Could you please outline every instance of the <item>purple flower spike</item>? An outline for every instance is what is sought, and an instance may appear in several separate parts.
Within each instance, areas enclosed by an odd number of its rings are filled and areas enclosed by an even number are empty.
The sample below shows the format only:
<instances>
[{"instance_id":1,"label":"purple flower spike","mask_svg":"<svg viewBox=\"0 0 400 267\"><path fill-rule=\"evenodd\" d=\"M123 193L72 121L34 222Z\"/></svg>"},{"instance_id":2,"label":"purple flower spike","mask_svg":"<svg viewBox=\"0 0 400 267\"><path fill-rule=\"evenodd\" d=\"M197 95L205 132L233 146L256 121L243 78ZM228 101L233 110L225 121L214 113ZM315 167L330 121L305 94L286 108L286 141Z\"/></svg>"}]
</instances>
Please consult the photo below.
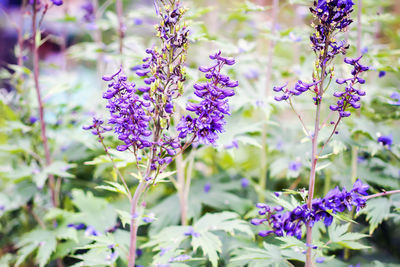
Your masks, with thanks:
<instances>
[{"instance_id":1,"label":"purple flower spike","mask_svg":"<svg viewBox=\"0 0 400 267\"><path fill-rule=\"evenodd\" d=\"M228 98L235 94L234 90L229 88L237 87L239 83L230 79L230 78L220 72L224 64L230 65L234 64L234 60L223 57L220 51L210 56L210 58L217 61L215 64L210 67L199 67L200 71L205 72L205 76L209 80L205 83L196 83L194 86L195 91L193 92L202 100L198 103L188 103L186 110L196 113L197 117L193 118L189 116L182 117L177 127L177 130L180 138L185 138L189 134L194 134L197 142L204 144L214 144L218 138L217 134L224 131L225 120L224 119L226 115L230 115L229 110Z\"/></svg>"},{"instance_id":2,"label":"purple flower spike","mask_svg":"<svg viewBox=\"0 0 400 267\"><path fill-rule=\"evenodd\" d=\"M278 236L293 236L299 239L303 238L302 237L301 227L308 224L312 226L318 221L323 221L327 227L331 225L333 221L333 217L327 210L334 214L350 210L355 206L357 212L366 206L366 201L363 196L367 195L368 185L364 184L359 180L357 180L354 185L352 190L348 191L344 188L341 190L337 187L327 193L325 197L321 199L313 199L311 211L306 204L295 207L292 211L286 211L280 206L272 208L263 203L259 203L255 206L260 209L259 213L264 218L255 218L250 221L254 225L259 225L265 222L267 222L272 229L272 231L261 231L261 236L266 236L272 233ZM317 248L311 245L306 245L314 249Z\"/></svg>"}]
</instances>

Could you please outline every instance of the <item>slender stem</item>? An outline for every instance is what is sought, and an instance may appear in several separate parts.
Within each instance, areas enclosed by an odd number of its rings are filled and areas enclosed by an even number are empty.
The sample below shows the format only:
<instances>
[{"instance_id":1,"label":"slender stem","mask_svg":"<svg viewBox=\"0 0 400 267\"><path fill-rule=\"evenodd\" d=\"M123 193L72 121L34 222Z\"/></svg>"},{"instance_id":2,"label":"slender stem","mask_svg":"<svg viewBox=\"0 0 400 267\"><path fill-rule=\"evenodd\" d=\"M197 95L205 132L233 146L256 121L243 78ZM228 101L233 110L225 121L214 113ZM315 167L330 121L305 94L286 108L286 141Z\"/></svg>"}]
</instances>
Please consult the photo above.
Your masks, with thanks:
<instances>
[{"instance_id":1,"label":"slender stem","mask_svg":"<svg viewBox=\"0 0 400 267\"><path fill-rule=\"evenodd\" d=\"M324 63L328 52L330 39L331 38L330 34L327 34L325 42L324 50L322 56L321 78L320 83L319 90L317 95L316 108L316 112L314 128L314 132L312 138L312 147L311 164L311 168L309 182L309 186L307 202L307 206L309 210L311 210L314 193L316 174L316 169L318 158L317 152L318 146L318 137L320 129L320 117L322 100L322 96L324 92L324 81L326 77L326 69L327 63ZM305 267L312 267L312 252L311 247L307 247ZM307 222L306 233L306 240L307 244L312 244L312 229L311 225ZM318 102L318 97L320 99Z\"/></svg>"},{"instance_id":2,"label":"slender stem","mask_svg":"<svg viewBox=\"0 0 400 267\"><path fill-rule=\"evenodd\" d=\"M259 182L259 201L262 202L266 199L263 193L266 187L267 181L267 167L268 163L267 158L267 141L266 143L267 135L267 124L264 122L261 134L261 162ZM273 53L276 44L274 40L270 40L269 43L267 58L268 63L267 67L266 76L266 82L265 99L268 99L270 92L270 88L272 72ZM279 9L279 0L273 0L272 6L271 30L271 35L274 35L276 26ZM268 117L266 116L263 120L267 121Z\"/></svg>"},{"instance_id":3,"label":"slender stem","mask_svg":"<svg viewBox=\"0 0 400 267\"><path fill-rule=\"evenodd\" d=\"M40 90L39 79L39 59L38 46L36 38L37 33L37 11L36 6L37 0L34 0L33 8L32 21L32 26L33 38L32 42L33 58L34 80L35 89L37 97L39 108L39 118L41 129L41 137L43 144L45 152L45 158L46 166L49 166L51 163L51 157L49 148L48 143L48 139L46 133L46 125L44 119L44 107L42 98ZM49 174L48 179L49 177L49 188L51 192L52 205L56 208L58 205L55 192L55 180L53 175Z\"/></svg>"},{"instance_id":4,"label":"slender stem","mask_svg":"<svg viewBox=\"0 0 400 267\"><path fill-rule=\"evenodd\" d=\"M122 0L116 0L116 9L118 20L119 26L118 30L119 44L119 51L121 58L121 63L122 65L122 61L123 43L124 33L123 14L123 5Z\"/></svg>"},{"instance_id":5,"label":"slender stem","mask_svg":"<svg viewBox=\"0 0 400 267\"><path fill-rule=\"evenodd\" d=\"M338 126L340 122L342 117L339 117L330 135L327 140L323 145L318 154L318 157L321 156L322 153L325 147L330 141L335 133Z\"/></svg>"},{"instance_id":6,"label":"slender stem","mask_svg":"<svg viewBox=\"0 0 400 267\"><path fill-rule=\"evenodd\" d=\"M136 212L138 204L140 197L147 187L148 185L146 181L142 180L137 187L131 202L131 209L130 214L131 218L130 227L130 246L129 250L128 267L135 267L136 250L137 234L138 227L137 224L136 216L137 216Z\"/></svg>"},{"instance_id":7,"label":"slender stem","mask_svg":"<svg viewBox=\"0 0 400 267\"><path fill-rule=\"evenodd\" d=\"M301 123L303 128L307 135L307 137L309 137L310 139L311 136L308 129L305 124L303 120L301 115L296 111L290 98L289 97L289 101L288 101L290 106L292 110L298 117Z\"/></svg>"},{"instance_id":8,"label":"slender stem","mask_svg":"<svg viewBox=\"0 0 400 267\"><path fill-rule=\"evenodd\" d=\"M400 190L395 190L391 191L386 191L379 193L378 193L371 195L365 196L364 199L367 200L378 197L385 196L389 195L396 194L400 193Z\"/></svg>"}]
</instances>

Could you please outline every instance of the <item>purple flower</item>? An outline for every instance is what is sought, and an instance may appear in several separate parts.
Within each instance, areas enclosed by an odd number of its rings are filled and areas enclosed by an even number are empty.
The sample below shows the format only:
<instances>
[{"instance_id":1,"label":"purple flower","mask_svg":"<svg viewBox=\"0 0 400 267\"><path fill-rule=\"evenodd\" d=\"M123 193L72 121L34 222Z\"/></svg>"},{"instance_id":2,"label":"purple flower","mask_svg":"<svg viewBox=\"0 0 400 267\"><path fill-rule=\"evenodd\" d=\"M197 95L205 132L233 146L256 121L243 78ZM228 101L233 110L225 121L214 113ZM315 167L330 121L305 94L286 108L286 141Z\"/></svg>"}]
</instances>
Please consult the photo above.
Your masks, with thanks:
<instances>
[{"instance_id":1,"label":"purple flower","mask_svg":"<svg viewBox=\"0 0 400 267\"><path fill-rule=\"evenodd\" d=\"M353 76L352 78L344 79L338 79L335 81L339 84L345 84L346 86L345 91L341 92L334 92L333 96L338 98L336 105L331 105L329 108L333 111L338 111L340 117L349 117L352 113L346 109L350 108L359 109L361 106L359 102L361 97L365 95L364 91L355 88L355 84L359 83L360 84L364 84L365 80L358 76L360 74L370 68L359 63L361 56L355 59L345 58L344 62L353 66L353 69L351 73Z\"/></svg>"},{"instance_id":2,"label":"purple flower","mask_svg":"<svg viewBox=\"0 0 400 267\"><path fill-rule=\"evenodd\" d=\"M67 227L74 228L77 230L80 230L86 228L86 225L82 223L78 224L68 224Z\"/></svg>"},{"instance_id":3,"label":"purple flower","mask_svg":"<svg viewBox=\"0 0 400 267\"><path fill-rule=\"evenodd\" d=\"M210 191L211 187L211 183L207 182L204 186L204 189L203 189L205 193L208 193Z\"/></svg>"},{"instance_id":4,"label":"purple flower","mask_svg":"<svg viewBox=\"0 0 400 267\"><path fill-rule=\"evenodd\" d=\"M389 148L391 147L393 140L392 141L392 136L390 135L388 136L382 136L378 137L377 141L383 145L383 146L387 146Z\"/></svg>"},{"instance_id":5,"label":"purple flower","mask_svg":"<svg viewBox=\"0 0 400 267\"><path fill-rule=\"evenodd\" d=\"M97 232L93 226L88 226L85 231L85 236L99 236L100 234L101 233Z\"/></svg>"},{"instance_id":6,"label":"purple flower","mask_svg":"<svg viewBox=\"0 0 400 267\"><path fill-rule=\"evenodd\" d=\"M333 221L333 216L326 211L329 211L334 214L350 210L355 206L357 212L366 205L366 200L362 197L368 194L365 192L368 190L369 186L357 180L353 186L352 190L348 191L344 188L341 190L337 187L327 193L325 197L321 199L319 198L313 199L311 209L305 204L296 207L291 211L285 211L282 206L272 207L262 203L259 203L255 206L260 209L258 214L266 218L255 218L250 222L254 225L258 225L267 222L272 229L273 230L260 232L259 235L264 236L274 233L275 235L280 236L286 235L295 237L301 240L302 234L302 226L307 224L314 225L315 222L322 220L326 226L330 226Z\"/></svg>"},{"instance_id":7,"label":"purple flower","mask_svg":"<svg viewBox=\"0 0 400 267\"><path fill-rule=\"evenodd\" d=\"M209 80L205 83L197 83L194 85L195 91L195 95L202 99L199 103L188 103L186 110L196 113L197 117L192 119L190 116L183 117L177 127L177 129L181 138L185 138L189 134L194 134L198 142L204 144L214 144L218 137L217 133L220 133L224 131L225 119L224 121L225 115L230 115L229 110L229 106L227 98L233 96L235 93L233 88L238 86L238 82L232 80L227 76L221 73L221 68L225 65L232 65L236 62L232 59L221 56L221 51L214 54L209 57L217 62L212 67L200 67L199 70L205 73L205 77Z\"/></svg>"},{"instance_id":8,"label":"purple flower","mask_svg":"<svg viewBox=\"0 0 400 267\"><path fill-rule=\"evenodd\" d=\"M29 121L30 124L33 124L39 119L35 116L30 116Z\"/></svg>"},{"instance_id":9,"label":"purple flower","mask_svg":"<svg viewBox=\"0 0 400 267\"><path fill-rule=\"evenodd\" d=\"M398 100L396 101L388 101L389 104L397 106L400 106L400 94L397 92L393 92L395 93L392 93L390 97L395 100Z\"/></svg>"},{"instance_id":10,"label":"purple flower","mask_svg":"<svg viewBox=\"0 0 400 267\"><path fill-rule=\"evenodd\" d=\"M61 6L63 3L63 1L61 0L51 0L52 3L57 6Z\"/></svg>"},{"instance_id":11,"label":"purple flower","mask_svg":"<svg viewBox=\"0 0 400 267\"><path fill-rule=\"evenodd\" d=\"M194 231L193 227L189 227L189 229L185 232L184 233L185 236L189 236L198 237L200 236L200 233Z\"/></svg>"},{"instance_id":12,"label":"purple flower","mask_svg":"<svg viewBox=\"0 0 400 267\"><path fill-rule=\"evenodd\" d=\"M386 72L384 71L379 71L378 77L381 78L385 76L386 74Z\"/></svg>"},{"instance_id":13,"label":"purple flower","mask_svg":"<svg viewBox=\"0 0 400 267\"><path fill-rule=\"evenodd\" d=\"M244 188L248 187L249 183L249 180L246 178L242 178L241 181L241 187Z\"/></svg>"},{"instance_id":14,"label":"purple flower","mask_svg":"<svg viewBox=\"0 0 400 267\"><path fill-rule=\"evenodd\" d=\"M154 219L149 217L144 217L142 218L143 222L148 223L150 223L154 221Z\"/></svg>"},{"instance_id":15,"label":"purple flower","mask_svg":"<svg viewBox=\"0 0 400 267\"><path fill-rule=\"evenodd\" d=\"M298 161L293 161L289 163L289 170L297 172L298 171L299 171L302 165L302 163Z\"/></svg>"},{"instance_id":16,"label":"purple flower","mask_svg":"<svg viewBox=\"0 0 400 267\"><path fill-rule=\"evenodd\" d=\"M317 257L316 259L316 263L323 263L325 260L325 258L323 257Z\"/></svg>"}]
</instances>

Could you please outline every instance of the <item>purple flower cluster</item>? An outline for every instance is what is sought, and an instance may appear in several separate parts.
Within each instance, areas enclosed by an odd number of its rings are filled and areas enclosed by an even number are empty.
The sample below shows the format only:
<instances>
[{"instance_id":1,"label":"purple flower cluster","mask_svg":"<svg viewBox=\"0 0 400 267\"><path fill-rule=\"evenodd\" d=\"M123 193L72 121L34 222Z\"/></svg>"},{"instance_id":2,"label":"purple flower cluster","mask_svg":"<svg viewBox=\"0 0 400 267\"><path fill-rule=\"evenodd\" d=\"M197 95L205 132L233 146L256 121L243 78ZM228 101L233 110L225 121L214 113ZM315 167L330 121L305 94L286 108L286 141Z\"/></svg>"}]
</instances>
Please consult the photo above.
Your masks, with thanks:
<instances>
[{"instance_id":1,"label":"purple flower cluster","mask_svg":"<svg viewBox=\"0 0 400 267\"><path fill-rule=\"evenodd\" d=\"M215 64L209 67L200 66L199 70L204 73L208 81L204 83L196 83L194 86L194 94L203 100L198 103L189 102L186 108L187 110L195 113L197 117L193 118L189 115L182 118L177 128L180 138L185 138L189 134L193 134L197 139L197 141L203 144L214 144L218 137L217 133L223 132L225 123L224 117L229 114L229 106L227 98L233 96L235 93L234 88L238 86L238 81L231 80L228 76L221 73L221 70L224 65L231 65L235 64L235 60L221 56L221 50L214 55L210 55L210 59L215 60Z\"/></svg>"},{"instance_id":2,"label":"purple flower cluster","mask_svg":"<svg viewBox=\"0 0 400 267\"><path fill-rule=\"evenodd\" d=\"M345 92L335 92L333 95L339 99L336 105L331 105L330 108L333 111L338 111L340 117L349 117L352 113L346 109L351 107L357 109L361 106L359 102L362 96L366 95L365 91L353 87L357 84L364 84L365 80L358 76L363 72L369 70L369 67L361 64L359 62L362 56L355 59L345 58L344 62L353 66L353 69L351 73L353 77L346 79L337 79L335 83L342 84L346 84Z\"/></svg>"},{"instance_id":3,"label":"purple flower cluster","mask_svg":"<svg viewBox=\"0 0 400 267\"><path fill-rule=\"evenodd\" d=\"M104 120L100 119L94 117L91 125L86 125L82 127L85 130L91 130L91 133L99 137L99 140L103 140L104 136L103 138L102 134L113 129L109 126L103 126L104 122Z\"/></svg>"},{"instance_id":4,"label":"purple flower cluster","mask_svg":"<svg viewBox=\"0 0 400 267\"><path fill-rule=\"evenodd\" d=\"M378 142L379 143L383 145L384 146L385 146L390 149L393 142L392 137L391 135L387 136L379 136L377 140Z\"/></svg>"},{"instance_id":5,"label":"purple flower cluster","mask_svg":"<svg viewBox=\"0 0 400 267\"><path fill-rule=\"evenodd\" d=\"M281 86L276 86L272 89L276 92L283 92L283 95L279 96L275 96L274 98L276 101L280 101L289 99L290 96L298 96L307 91L311 90L316 93L318 92L318 85L321 81L314 81L311 83L307 83L300 80L298 80L295 85L293 89L289 89L285 87L287 87L287 82L285 85Z\"/></svg>"},{"instance_id":6,"label":"purple flower cluster","mask_svg":"<svg viewBox=\"0 0 400 267\"><path fill-rule=\"evenodd\" d=\"M346 50L349 46L343 41L339 41L333 40L332 35L335 31L346 31L347 27L353 22L350 18L350 14L353 10L353 6L354 4L352 0L319 0L314 2L314 7L310 8L311 13L315 16L316 21L313 25L316 31L310 38L314 52L326 50L326 54L323 62L320 62L321 66L326 64L327 61L331 59L336 55L340 53L345 54Z\"/></svg>"},{"instance_id":7,"label":"purple flower cluster","mask_svg":"<svg viewBox=\"0 0 400 267\"><path fill-rule=\"evenodd\" d=\"M307 203L296 207L291 211L284 211L284 208L280 206L272 207L260 202L256 205L259 210L259 215L266 215L266 218L256 218L251 220L252 225L259 225L266 222L271 226L272 230L259 231L259 235L264 237L273 233L279 236L294 236L300 240L302 236L302 226L308 224L312 227L316 221L317 222L322 220L326 226L330 226L333 220L332 214L343 213L346 209L350 211L355 206L357 212L366 205L366 201L363 196L367 195L368 185L361 182L361 180L357 180L350 191L347 191L344 187L341 191L338 187L328 192L324 198L312 199L312 208L308 210Z\"/></svg>"},{"instance_id":8,"label":"purple flower cluster","mask_svg":"<svg viewBox=\"0 0 400 267\"><path fill-rule=\"evenodd\" d=\"M108 104L106 107L109 109L111 116L109 123L114 125L114 130L117 135L119 140L123 141L126 145L119 145L116 150L124 151L131 147L135 150L152 146L151 137L152 131L149 130L149 122L151 118L148 114L148 109L151 103L143 99L136 93L135 84L127 81L127 76L123 74L121 68L118 72L111 76L103 76L103 81L109 81L108 90L103 94L103 98L108 99Z\"/></svg>"}]
</instances>

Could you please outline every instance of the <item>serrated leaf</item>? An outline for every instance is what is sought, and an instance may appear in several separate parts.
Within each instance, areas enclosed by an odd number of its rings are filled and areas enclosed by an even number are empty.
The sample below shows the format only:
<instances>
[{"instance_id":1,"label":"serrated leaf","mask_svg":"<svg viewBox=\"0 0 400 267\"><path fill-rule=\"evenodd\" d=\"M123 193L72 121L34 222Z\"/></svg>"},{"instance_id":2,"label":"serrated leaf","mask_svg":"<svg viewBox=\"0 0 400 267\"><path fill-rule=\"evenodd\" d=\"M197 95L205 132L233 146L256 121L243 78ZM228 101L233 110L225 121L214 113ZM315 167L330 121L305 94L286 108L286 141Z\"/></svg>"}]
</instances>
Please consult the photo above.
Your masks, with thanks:
<instances>
[{"instance_id":1,"label":"serrated leaf","mask_svg":"<svg viewBox=\"0 0 400 267\"><path fill-rule=\"evenodd\" d=\"M360 211L360 214L366 214L366 218L370 225L369 230L369 234L372 234L374 231L382 221L388 219L390 215L390 211L392 204L392 202L387 198L373 198L375 199L368 200L367 203L366 207Z\"/></svg>"},{"instance_id":2,"label":"serrated leaf","mask_svg":"<svg viewBox=\"0 0 400 267\"><path fill-rule=\"evenodd\" d=\"M210 232L201 232L199 237L192 238L192 242L191 243L193 247L194 252L195 251L199 248L201 248L204 254L204 255L209 256L208 257L211 262L213 267L219 266L218 265L218 253L216 252L221 252L222 243L218 237L214 234Z\"/></svg>"}]
</instances>

